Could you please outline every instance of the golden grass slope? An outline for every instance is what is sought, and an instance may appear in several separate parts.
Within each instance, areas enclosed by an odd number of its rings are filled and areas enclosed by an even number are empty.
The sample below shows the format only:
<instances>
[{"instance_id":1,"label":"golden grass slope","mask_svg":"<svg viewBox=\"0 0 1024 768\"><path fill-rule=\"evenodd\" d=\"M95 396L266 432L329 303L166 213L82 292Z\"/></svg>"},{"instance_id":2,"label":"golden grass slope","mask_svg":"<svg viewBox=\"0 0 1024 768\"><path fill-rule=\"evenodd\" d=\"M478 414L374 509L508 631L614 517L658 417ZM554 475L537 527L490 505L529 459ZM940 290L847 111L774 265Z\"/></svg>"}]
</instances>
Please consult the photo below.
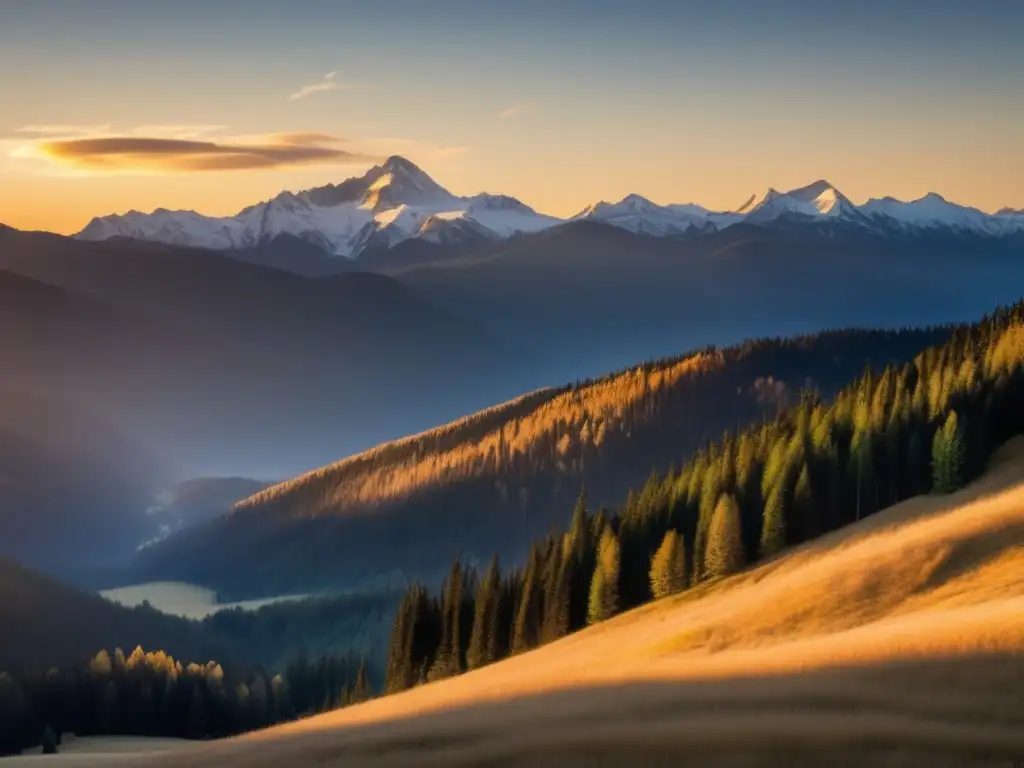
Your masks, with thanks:
<instances>
[{"instance_id":1,"label":"golden grass slope","mask_svg":"<svg viewBox=\"0 0 1024 768\"><path fill-rule=\"evenodd\" d=\"M188 755L189 766L664 766L786 768L793 766L1001 767L1024 765L1024 438L1001 449L986 477L953 496L915 498L728 580L640 608L548 646L473 673L344 710L200 748ZM170 767L174 759L142 756L131 764Z\"/></svg>"}]
</instances>

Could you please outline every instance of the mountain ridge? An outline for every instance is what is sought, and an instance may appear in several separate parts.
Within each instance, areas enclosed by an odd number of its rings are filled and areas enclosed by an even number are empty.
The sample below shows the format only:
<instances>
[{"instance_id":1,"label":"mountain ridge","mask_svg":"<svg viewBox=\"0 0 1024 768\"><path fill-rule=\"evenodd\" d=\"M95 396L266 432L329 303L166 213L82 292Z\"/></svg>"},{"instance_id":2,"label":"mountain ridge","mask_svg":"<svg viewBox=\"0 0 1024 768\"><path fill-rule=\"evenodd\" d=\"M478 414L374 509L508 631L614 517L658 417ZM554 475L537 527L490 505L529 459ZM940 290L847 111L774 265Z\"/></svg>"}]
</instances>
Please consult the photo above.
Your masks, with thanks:
<instances>
[{"instance_id":1,"label":"mountain ridge","mask_svg":"<svg viewBox=\"0 0 1024 768\"><path fill-rule=\"evenodd\" d=\"M954 203L934 192L908 202L889 197L873 198L858 206L824 178L785 192L770 187L733 211L715 211L694 203L660 205L635 192L616 202L600 201L567 218L543 215L516 198L484 192L469 196L455 196L412 162L396 154L358 177L297 192L284 191L273 198L244 208L232 217L207 217L193 211L171 211L159 208L148 214L135 211L94 218L76 237L87 241L122 237L229 251L263 250L278 237L290 236L325 253L344 270L344 264L374 250L388 250L411 239L440 244L482 243L555 227L581 219L601 221L634 233L661 237L675 237L719 231L743 223L767 226L825 223L890 234L943 229L995 237L1024 232L1024 213L1007 207L994 214Z\"/></svg>"}]
</instances>

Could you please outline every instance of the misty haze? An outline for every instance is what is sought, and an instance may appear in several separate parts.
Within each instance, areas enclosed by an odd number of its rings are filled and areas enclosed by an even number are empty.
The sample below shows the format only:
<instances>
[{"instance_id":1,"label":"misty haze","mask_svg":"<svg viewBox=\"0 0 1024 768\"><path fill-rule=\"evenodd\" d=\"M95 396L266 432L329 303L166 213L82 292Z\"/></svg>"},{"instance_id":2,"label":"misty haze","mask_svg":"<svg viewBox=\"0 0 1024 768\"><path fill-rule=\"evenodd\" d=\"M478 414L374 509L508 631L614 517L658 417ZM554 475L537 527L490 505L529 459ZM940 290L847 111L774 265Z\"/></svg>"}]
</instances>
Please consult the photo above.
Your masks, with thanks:
<instances>
[{"instance_id":1,"label":"misty haze","mask_svg":"<svg viewBox=\"0 0 1024 768\"><path fill-rule=\"evenodd\" d=\"M758 766L1004 767L1024 763L1024 276L1024 6L870 0L840 7L790 0L768 4L464 2L375 4L14 0L0 10L0 731L0 768L51 760L79 766Z\"/></svg>"}]
</instances>

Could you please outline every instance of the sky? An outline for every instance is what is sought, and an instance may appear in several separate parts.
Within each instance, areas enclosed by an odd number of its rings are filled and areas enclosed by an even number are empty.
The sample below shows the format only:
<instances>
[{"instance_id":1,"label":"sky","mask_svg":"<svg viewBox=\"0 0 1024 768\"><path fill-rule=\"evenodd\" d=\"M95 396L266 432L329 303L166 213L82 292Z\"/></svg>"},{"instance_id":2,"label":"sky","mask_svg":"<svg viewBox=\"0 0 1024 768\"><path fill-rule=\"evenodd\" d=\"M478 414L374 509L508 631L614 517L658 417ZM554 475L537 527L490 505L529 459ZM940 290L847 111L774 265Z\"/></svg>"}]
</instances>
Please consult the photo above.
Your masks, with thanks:
<instances>
[{"instance_id":1,"label":"sky","mask_svg":"<svg viewBox=\"0 0 1024 768\"><path fill-rule=\"evenodd\" d=\"M710 0L561 0L388 2L217 0L140 3L135 0L2 0L0 24L0 222L20 228L75 233L94 216L163 207L226 216L288 188L293 191L353 177L393 153L408 157L456 194L509 193L547 214L572 215L591 203L639 193L659 203L694 202L730 210L764 188L791 189L825 177L857 203L886 194L909 200L931 191L984 210L1024 206L1024 5L1015 0L862 0L858 2Z\"/></svg>"}]
</instances>

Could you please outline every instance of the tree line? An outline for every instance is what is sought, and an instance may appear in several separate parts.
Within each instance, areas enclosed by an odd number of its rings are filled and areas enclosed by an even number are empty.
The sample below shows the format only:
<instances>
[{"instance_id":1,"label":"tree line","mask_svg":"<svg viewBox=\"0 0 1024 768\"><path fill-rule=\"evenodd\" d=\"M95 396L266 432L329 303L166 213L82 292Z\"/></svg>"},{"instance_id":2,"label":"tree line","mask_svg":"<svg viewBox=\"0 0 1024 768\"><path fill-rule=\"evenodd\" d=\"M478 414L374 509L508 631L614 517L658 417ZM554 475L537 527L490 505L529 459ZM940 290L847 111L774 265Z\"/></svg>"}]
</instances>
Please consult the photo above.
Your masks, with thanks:
<instances>
[{"instance_id":1,"label":"tree line","mask_svg":"<svg viewBox=\"0 0 1024 768\"><path fill-rule=\"evenodd\" d=\"M829 403L810 391L776 417L703 447L680 468L654 474L616 510L600 509L591 515L585 491L580 494L567 530L551 534L532 544L524 567L502 572L496 555L483 575L455 560L437 595L418 583L410 585L395 617L386 663L384 691L391 693L470 670L536 647L648 601L734 574L751 564L870 515L905 498L927 492L950 493L980 473L995 447L1024 429L1024 307L1024 303L997 312L973 326L956 329L945 343L927 349L907 364L886 366L880 373L868 369Z\"/></svg>"},{"instance_id":2,"label":"tree line","mask_svg":"<svg viewBox=\"0 0 1024 768\"><path fill-rule=\"evenodd\" d=\"M183 664L161 651L145 653L140 646L127 656L118 648L111 654L102 649L87 665L41 671L25 670L0 674L0 755L18 754L23 749L42 743L45 751L59 750L60 734L70 732L79 736L124 735L201 739L225 737L364 701L375 695L365 660L348 655L329 655L312 662L303 654L293 661L282 674L271 675L259 668L240 676L229 676L218 662Z\"/></svg>"}]
</instances>

